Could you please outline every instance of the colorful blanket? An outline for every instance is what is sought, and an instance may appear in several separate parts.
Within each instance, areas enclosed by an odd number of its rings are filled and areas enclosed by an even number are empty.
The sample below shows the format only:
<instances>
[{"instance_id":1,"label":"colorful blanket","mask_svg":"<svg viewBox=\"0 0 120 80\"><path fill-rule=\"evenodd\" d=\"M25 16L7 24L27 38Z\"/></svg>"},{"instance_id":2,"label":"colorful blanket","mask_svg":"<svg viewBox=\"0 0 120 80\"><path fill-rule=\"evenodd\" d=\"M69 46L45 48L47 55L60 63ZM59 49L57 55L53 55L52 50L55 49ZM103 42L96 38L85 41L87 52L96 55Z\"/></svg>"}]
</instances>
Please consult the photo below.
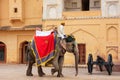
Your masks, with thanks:
<instances>
[{"instance_id":1,"label":"colorful blanket","mask_svg":"<svg viewBox=\"0 0 120 80\"><path fill-rule=\"evenodd\" d=\"M32 43L33 52L36 58L37 67L38 66L42 64L44 64L53 58L54 58L55 43L54 33L51 34L47 36L34 36L34 40L33 38Z\"/></svg>"}]
</instances>

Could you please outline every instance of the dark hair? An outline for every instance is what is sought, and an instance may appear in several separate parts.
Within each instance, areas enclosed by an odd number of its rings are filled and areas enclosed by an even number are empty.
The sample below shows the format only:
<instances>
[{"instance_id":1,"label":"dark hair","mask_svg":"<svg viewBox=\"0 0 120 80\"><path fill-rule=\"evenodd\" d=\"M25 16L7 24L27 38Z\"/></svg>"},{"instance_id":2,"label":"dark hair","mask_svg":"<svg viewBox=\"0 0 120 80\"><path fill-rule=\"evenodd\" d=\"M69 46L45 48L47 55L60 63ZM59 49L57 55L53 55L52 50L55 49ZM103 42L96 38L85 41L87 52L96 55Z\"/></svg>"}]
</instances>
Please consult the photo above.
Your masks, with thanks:
<instances>
[{"instance_id":1,"label":"dark hair","mask_svg":"<svg viewBox=\"0 0 120 80\"><path fill-rule=\"evenodd\" d=\"M60 24L64 26L65 24L66 23L62 23Z\"/></svg>"}]
</instances>

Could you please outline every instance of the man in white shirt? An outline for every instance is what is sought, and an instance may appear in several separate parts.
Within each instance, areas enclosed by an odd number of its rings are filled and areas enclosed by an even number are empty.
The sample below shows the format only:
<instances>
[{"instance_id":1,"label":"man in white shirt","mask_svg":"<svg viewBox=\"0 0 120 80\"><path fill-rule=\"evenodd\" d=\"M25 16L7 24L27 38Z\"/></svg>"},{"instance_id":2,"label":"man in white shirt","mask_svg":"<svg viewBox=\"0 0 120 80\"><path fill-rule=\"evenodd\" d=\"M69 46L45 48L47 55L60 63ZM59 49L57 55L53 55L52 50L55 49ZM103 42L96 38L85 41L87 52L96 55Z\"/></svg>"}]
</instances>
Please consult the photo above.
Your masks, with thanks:
<instances>
[{"instance_id":1,"label":"man in white shirt","mask_svg":"<svg viewBox=\"0 0 120 80\"><path fill-rule=\"evenodd\" d=\"M58 27L57 32L58 30L58 37L62 38L63 40L65 38L64 29L65 23L60 23L62 24Z\"/></svg>"},{"instance_id":2,"label":"man in white shirt","mask_svg":"<svg viewBox=\"0 0 120 80\"><path fill-rule=\"evenodd\" d=\"M61 23L61 24L58 28L57 30L59 39L59 41L63 48L66 49L66 44L65 37L66 39L65 35L64 30L65 23Z\"/></svg>"}]
</instances>

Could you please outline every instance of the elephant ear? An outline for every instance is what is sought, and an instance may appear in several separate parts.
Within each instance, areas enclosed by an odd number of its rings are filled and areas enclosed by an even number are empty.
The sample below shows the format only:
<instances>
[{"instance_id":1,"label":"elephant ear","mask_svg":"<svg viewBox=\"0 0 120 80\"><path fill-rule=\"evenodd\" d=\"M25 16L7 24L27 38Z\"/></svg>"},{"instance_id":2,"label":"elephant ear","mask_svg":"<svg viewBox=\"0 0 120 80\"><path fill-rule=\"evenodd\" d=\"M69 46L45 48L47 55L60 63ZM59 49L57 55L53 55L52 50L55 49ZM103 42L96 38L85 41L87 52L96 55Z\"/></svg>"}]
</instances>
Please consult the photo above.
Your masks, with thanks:
<instances>
[{"instance_id":1,"label":"elephant ear","mask_svg":"<svg viewBox=\"0 0 120 80\"><path fill-rule=\"evenodd\" d=\"M71 42L75 41L75 39L73 35L67 35L66 40L66 42Z\"/></svg>"}]
</instances>

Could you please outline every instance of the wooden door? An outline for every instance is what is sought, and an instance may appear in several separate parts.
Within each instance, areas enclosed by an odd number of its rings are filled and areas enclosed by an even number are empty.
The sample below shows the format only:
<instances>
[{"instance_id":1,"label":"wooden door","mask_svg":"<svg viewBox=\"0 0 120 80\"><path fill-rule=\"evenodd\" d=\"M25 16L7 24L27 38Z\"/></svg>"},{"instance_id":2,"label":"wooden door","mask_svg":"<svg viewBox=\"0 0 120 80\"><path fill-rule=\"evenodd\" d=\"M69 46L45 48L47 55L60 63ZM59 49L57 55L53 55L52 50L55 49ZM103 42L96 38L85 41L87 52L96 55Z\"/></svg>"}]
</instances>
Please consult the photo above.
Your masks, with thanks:
<instances>
[{"instance_id":1,"label":"wooden door","mask_svg":"<svg viewBox=\"0 0 120 80\"><path fill-rule=\"evenodd\" d=\"M79 64L85 64L86 60L86 48L85 44L78 44L79 54Z\"/></svg>"}]
</instances>

